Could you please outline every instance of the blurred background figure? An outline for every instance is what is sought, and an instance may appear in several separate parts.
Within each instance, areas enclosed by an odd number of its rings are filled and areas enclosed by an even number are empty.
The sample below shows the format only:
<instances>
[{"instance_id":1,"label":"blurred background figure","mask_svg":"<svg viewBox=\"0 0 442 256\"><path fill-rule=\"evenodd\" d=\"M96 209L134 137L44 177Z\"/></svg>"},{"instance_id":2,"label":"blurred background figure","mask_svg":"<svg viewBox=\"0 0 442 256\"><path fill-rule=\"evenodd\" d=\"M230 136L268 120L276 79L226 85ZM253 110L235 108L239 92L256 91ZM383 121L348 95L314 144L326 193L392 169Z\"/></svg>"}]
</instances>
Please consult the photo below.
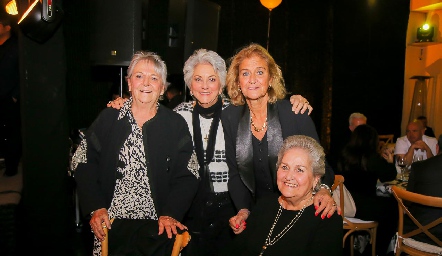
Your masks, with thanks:
<instances>
[{"instance_id":1,"label":"blurred background figure","mask_svg":"<svg viewBox=\"0 0 442 256\"><path fill-rule=\"evenodd\" d=\"M2 11L0 14L0 157L3 157L5 161L5 176L13 176L17 174L20 160L22 154L21 135L20 104L19 97L20 93L19 82L19 67L18 44L17 38L12 32L12 20L7 16L11 16Z\"/></svg>"},{"instance_id":2,"label":"blurred background figure","mask_svg":"<svg viewBox=\"0 0 442 256\"><path fill-rule=\"evenodd\" d=\"M345 146L338 164L338 171L345 177L345 185L351 193L356 205L357 210L355 217L363 220L378 221L379 223L376 241L376 251L377 255L386 255L388 246L392 238L396 231L398 220L398 207L393 197L381 197L376 195L377 183L378 179L382 182L390 181L396 178L397 172L393 160L393 156L391 153L382 157L378 152L378 145L379 141L377 131L372 127L368 125L359 125L354 129L349 143Z\"/></svg>"},{"instance_id":3,"label":"blurred background figure","mask_svg":"<svg viewBox=\"0 0 442 256\"><path fill-rule=\"evenodd\" d=\"M442 176L442 155L438 155L427 160L414 163L411 166L411 170L407 188L408 191L434 197L442 197L442 188L441 184ZM418 205L410 205L409 209L418 221L425 225L441 216L442 216L442 209L434 207L429 207ZM430 229L431 233L440 239L442 238L442 224L440 224ZM415 237L412 237L419 241L432 244L438 246L426 235L422 233ZM409 218L407 218L404 223L404 231L408 232L417 228Z\"/></svg>"},{"instance_id":4,"label":"blurred background figure","mask_svg":"<svg viewBox=\"0 0 442 256\"><path fill-rule=\"evenodd\" d=\"M424 135L425 129L421 121L415 120L407 124L406 135L397 139L395 149L395 155L400 156L405 156L407 166L411 165L413 161L414 156L422 156L424 160L437 155L439 148L437 139L435 138Z\"/></svg>"},{"instance_id":5,"label":"blurred background figure","mask_svg":"<svg viewBox=\"0 0 442 256\"><path fill-rule=\"evenodd\" d=\"M425 129L425 131L424 135L431 137L436 137L434 132L432 128L428 126L427 125L427 118L424 116L420 116L416 118L417 120L421 121Z\"/></svg>"},{"instance_id":6,"label":"blurred background figure","mask_svg":"<svg viewBox=\"0 0 442 256\"><path fill-rule=\"evenodd\" d=\"M177 106L184 101L184 97L183 93L178 86L174 85L175 84L170 84L167 88L166 92L165 93L167 99L165 102L166 107L173 109Z\"/></svg>"},{"instance_id":7,"label":"blurred background figure","mask_svg":"<svg viewBox=\"0 0 442 256\"><path fill-rule=\"evenodd\" d=\"M349 118L349 129L353 132L355 128L359 125L366 124L367 122L367 118L364 114L356 112L354 113L352 113Z\"/></svg>"}]
</instances>

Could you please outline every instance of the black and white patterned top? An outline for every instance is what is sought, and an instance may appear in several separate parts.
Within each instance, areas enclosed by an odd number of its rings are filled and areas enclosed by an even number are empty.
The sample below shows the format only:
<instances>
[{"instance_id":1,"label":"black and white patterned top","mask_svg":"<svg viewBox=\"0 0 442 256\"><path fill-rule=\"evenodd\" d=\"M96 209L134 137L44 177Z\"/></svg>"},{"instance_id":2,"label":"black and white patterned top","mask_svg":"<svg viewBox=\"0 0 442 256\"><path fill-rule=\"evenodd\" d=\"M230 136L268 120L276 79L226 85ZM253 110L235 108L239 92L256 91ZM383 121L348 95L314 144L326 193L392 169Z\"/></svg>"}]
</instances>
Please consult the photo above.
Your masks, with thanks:
<instances>
[{"instance_id":1,"label":"black and white patterned top","mask_svg":"<svg viewBox=\"0 0 442 256\"><path fill-rule=\"evenodd\" d=\"M151 191L147 174L146 159L145 155L142 130L138 126L130 110L131 102L127 102L121 110L118 119L121 119L127 116L132 130L122 147L119 154L119 161L120 163L117 169L118 176L123 178L116 180L115 191L109 211L110 218L114 217L118 218L141 219L152 219L156 220L157 216L151 194Z\"/></svg>"},{"instance_id":2,"label":"black and white patterned top","mask_svg":"<svg viewBox=\"0 0 442 256\"><path fill-rule=\"evenodd\" d=\"M226 162L225 147L225 142L223 129L221 120L218 129L216 139L215 150L213 159L209 165L210 173L210 182L212 183L213 191L211 192L219 193L228 191L227 182L228 184L228 167ZM193 107L195 102L184 102L177 106L174 110L182 116L183 116L189 126L189 130L193 138L193 130L192 117ZM208 137L209 132L212 121L212 119L208 119L203 117L199 115L201 127L203 142L204 154L206 154L207 143L208 141L204 138ZM223 99L223 109L230 105L230 103L227 99Z\"/></svg>"}]
</instances>

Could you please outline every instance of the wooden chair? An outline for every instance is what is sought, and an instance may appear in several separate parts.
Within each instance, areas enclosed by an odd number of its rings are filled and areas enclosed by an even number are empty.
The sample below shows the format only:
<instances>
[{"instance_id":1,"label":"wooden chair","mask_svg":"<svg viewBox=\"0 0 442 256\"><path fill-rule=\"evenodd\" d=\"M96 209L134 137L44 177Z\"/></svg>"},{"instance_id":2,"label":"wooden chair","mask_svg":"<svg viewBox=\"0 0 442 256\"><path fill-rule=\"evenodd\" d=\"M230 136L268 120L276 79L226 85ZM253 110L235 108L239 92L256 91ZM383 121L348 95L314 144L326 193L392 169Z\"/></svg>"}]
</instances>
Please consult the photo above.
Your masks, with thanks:
<instances>
[{"instance_id":1,"label":"wooden chair","mask_svg":"<svg viewBox=\"0 0 442 256\"><path fill-rule=\"evenodd\" d=\"M376 256L376 235L378 224L378 222L374 221L366 221L355 218L348 218L344 216L344 190L342 185L340 185L344 183L344 177L341 175L335 175L334 183L332 187L332 191L336 190L337 186L339 185L340 200L339 204L341 209L341 215L343 219L343 227L344 231L343 242L343 247L345 247L345 243L346 239L350 236L350 250L351 256L354 256L354 232L363 231L367 231L370 236L370 243L372 246L372 255Z\"/></svg>"},{"instance_id":2,"label":"wooden chair","mask_svg":"<svg viewBox=\"0 0 442 256\"><path fill-rule=\"evenodd\" d=\"M381 151L381 150L385 145L394 143L394 134L389 134L387 135L378 135L379 141L379 151Z\"/></svg>"},{"instance_id":3,"label":"wooden chair","mask_svg":"<svg viewBox=\"0 0 442 256\"><path fill-rule=\"evenodd\" d=\"M183 248L187 246L191 239L191 237L188 231L186 231L181 234L177 234L175 238L175 240L172 251L171 256L178 256ZM106 227L103 222L103 229L105 233L105 238L101 243L101 255L104 256L108 256L108 231L107 227ZM111 223L112 223L114 219L111 219Z\"/></svg>"},{"instance_id":4,"label":"wooden chair","mask_svg":"<svg viewBox=\"0 0 442 256\"><path fill-rule=\"evenodd\" d=\"M396 255L399 256L403 252L412 255L422 256L441 255L442 251L442 244L441 237L437 237L430 232L429 229L438 225L442 225L442 216L425 225L421 224L413 215L409 210L404 201L425 206L429 206L438 208L442 208L442 197L433 197L411 192L395 186L392 186L392 192L398 203L399 212L398 238L397 242ZM436 243L440 247L434 246L433 249L439 250L439 253L430 253L429 250L423 247L432 247L428 244L418 242L411 246L415 241L412 237L422 233L425 233L430 239ZM408 216L415 225L416 229L407 233L403 232L404 224L404 216Z\"/></svg>"}]
</instances>

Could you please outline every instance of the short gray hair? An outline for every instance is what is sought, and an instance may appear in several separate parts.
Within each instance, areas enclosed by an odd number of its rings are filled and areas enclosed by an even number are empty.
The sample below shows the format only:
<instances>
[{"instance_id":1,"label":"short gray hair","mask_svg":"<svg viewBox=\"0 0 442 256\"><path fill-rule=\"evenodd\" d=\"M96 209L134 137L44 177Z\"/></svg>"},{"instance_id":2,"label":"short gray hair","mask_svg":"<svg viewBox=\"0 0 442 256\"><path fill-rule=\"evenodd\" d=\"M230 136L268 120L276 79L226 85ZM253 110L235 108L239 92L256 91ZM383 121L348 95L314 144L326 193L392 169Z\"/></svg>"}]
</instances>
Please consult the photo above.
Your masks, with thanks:
<instances>
[{"instance_id":1,"label":"short gray hair","mask_svg":"<svg viewBox=\"0 0 442 256\"><path fill-rule=\"evenodd\" d=\"M195 66L199 64L209 64L213 67L219 78L220 83L223 90L226 84L226 65L224 59L219 56L216 52L210 50L204 49L198 49L191 55L185 63L183 69L184 79L186 86L190 89L192 77L194 72Z\"/></svg>"},{"instance_id":2,"label":"short gray hair","mask_svg":"<svg viewBox=\"0 0 442 256\"><path fill-rule=\"evenodd\" d=\"M294 148L298 148L303 149L307 151L310 158L312 168L314 176L318 176L322 177L325 173L325 155L323 147L314 139L310 137L303 135L295 135L287 137L284 141L283 144L278 154L277 169L281 163L282 159L286 152Z\"/></svg>"},{"instance_id":3,"label":"short gray hair","mask_svg":"<svg viewBox=\"0 0 442 256\"><path fill-rule=\"evenodd\" d=\"M129 79L132 75L133 70L136 65L138 62L143 61L151 61L154 65L155 72L157 72L161 77L163 86L164 86L166 90L169 83L167 83L167 67L165 63L158 54L157 54L153 52L141 51L137 51L133 56L129 66L127 70L127 74L126 79Z\"/></svg>"},{"instance_id":4,"label":"short gray hair","mask_svg":"<svg viewBox=\"0 0 442 256\"><path fill-rule=\"evenodd\" d=\"M367 119L367 118L364 114L357 112L353 113L352 113L349 118L349 125L352 125L351 121L353 120L351 119L359 118L363 119L366 123Z\"/></svg>"}]
</instances>

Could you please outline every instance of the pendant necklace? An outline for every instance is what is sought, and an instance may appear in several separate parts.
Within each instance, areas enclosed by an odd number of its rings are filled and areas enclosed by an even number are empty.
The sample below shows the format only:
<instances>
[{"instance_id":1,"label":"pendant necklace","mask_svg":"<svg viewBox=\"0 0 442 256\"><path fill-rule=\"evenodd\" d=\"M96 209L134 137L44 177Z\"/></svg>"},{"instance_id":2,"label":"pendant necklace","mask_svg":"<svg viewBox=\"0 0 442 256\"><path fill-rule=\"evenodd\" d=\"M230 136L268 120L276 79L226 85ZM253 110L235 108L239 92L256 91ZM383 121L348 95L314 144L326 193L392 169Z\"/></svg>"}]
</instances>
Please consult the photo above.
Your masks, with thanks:
<instances>
[{"instance_id":1,"label":"pendant necklace","mask_svg":"<svg viewBox=\"0 0 442 256\"><path fill-rule=\"evenodd\" d=\"M262 256L268 247L273 245L283 237L294 225L299 219L307 206L308 202L310 202L313 198L312 196L303 206L302 208L297 214L291 221L288 225L285 226L283 230L272 239L271 238L274 229L281 215L283 207L281 203L280 206L272 226L267 237L260 253L259 256Z\"/></svg>"},{"instance_id":2,"label":"pendant necklace","mask_svg":"<svg viewBox=\"0 0 442 256\"><path fill-rule=\"evenodd\" d=\"M252 119L252 116L250 119L252 127L253 127L256 132L260 132L266 129L267 127L267 116L266 119L262 127L261 128L257 128L254 123Z\"/></svg>"}]
</instances>

